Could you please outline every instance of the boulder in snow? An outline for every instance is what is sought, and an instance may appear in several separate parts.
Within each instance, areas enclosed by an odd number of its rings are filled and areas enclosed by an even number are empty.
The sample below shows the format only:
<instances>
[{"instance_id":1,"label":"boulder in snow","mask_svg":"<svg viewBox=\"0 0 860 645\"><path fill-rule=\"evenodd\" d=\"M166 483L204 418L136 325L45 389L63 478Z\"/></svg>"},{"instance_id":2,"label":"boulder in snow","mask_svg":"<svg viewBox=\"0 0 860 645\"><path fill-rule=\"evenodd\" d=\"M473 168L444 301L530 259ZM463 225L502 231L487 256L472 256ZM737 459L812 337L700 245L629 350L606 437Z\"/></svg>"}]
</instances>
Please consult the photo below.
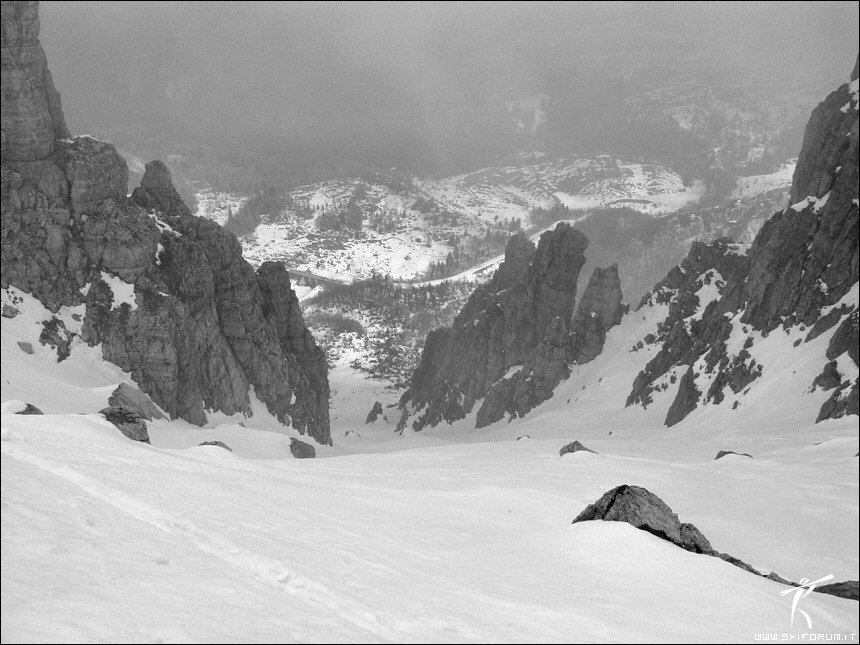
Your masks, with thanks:
<instances>
[{"instance_id":1,"label":"boulder in snow","mask_svg":"<svg viewBox=\"0 0 860 645\"><path fill-rule=\"evenodd\" d=\"M112 393L108 402L110 406L124 408L132 411L136 413L142 418L150 421L154 419L165 419L167 418L151 400L148 396L133 386L126 383L121 383Z\"/></svg>"},{"instance_id":2,"label":"boulder in snow","mask_svg":"<svg viewBox=\"0 0 860 645\"><path fill-rule=\"evenodd\" d=\"M752 459L752 455L745 453L738 453L733 451L729 451L722 450L717 453L715 459L717 460L728 455L732 455L745 456Z\"/></svg>"},{"instance_id":3,"label":"boulder in snow","mask_svg":"<svg viewBox=\"0 0 860 645\"><path fill-rule=\"evenodd\" d=\"M110 422L118 428L124 435L133 440L146 443L150 443L146 423L137 412L122 407L110 406L103 409L99 412Z\"/></svg>"},{"instance_id":4,"label":"boulder in snow","mask_svg":"<svg viewBox=\"0 0 860 645\"><path fill-rule=\"evenodd\" d=\"M313 458L315 457L315 448L311 445L295 438L291 438L290 443L290 450L294 457L298 459Z\"/></svg>"},{"instance_id":5,"label":"boulder in snow","mask_svg":"<svg viewBox=\"0 0 860 645\"><path fill-rule=\"evenodd\" d=\"M365 423L367 424L374 423L377 419L383 412L382 404L378 401L376 401L372 409L367 416Z\"/></svg>"},{"instance_id":6,"label":"boulder in snow","mask_svg":"<svg viewBox=\"0 0 860 645\"><path fill-rule=\"evenodd\" d=\"M220 441L205 441L197 445L200 446L214 446L222 448L228 451L233 452L231 448L224 443Z\"/></svg>"},{"instance_id":7,"label":"boulder in snow","mask_svg":"<svg viewBox=\"0 0 860 645\"><path fill-rule=\"evenodd\" d=\"M588 506L574 519L573 523L592 520L618 521L625 522L671 542L687 550L699 553L713 554L714 550L699 530L693 524L682 524L675 513L657 496L642 487L627 485L621 485L610 490L594 503Z\"/></svg>"},{"instance_id":8,"label":"boulder in snow","mask_svg":"<svg viewBox=\"0 0 860 645\"><path fill-rule=\"evenodd\" d=\"M574 441L562 447L559 452L559 455L562 456L566 454L575 452L579 451L583 451L595 454L599 454L597 452L590 449L586 447L578 441Z\"/></svg>"}]
</instances>

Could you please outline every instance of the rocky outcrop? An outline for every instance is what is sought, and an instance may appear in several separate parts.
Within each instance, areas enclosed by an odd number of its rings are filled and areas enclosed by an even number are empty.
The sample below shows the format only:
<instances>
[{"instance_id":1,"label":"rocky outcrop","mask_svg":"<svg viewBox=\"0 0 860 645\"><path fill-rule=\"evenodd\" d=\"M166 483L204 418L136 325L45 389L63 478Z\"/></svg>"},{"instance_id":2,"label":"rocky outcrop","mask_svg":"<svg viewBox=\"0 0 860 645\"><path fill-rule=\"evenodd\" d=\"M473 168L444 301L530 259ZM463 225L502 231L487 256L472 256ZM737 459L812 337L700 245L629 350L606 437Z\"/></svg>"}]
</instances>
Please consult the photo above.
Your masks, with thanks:
<instances>
[{"instance_id":1,"label":"rocky outcrop","mask_svg":"<svg viewBox=\"0 0 860 645\"><path fill-rule=\"evenodd\" d=\"M596 520L625 522L671 542L689 551L712 555L716 554L708 541L694 525L681 523L675 513L657 496L642 487L627 485L622 485L609 490L594 503L589 505L574 519L573 523Z\"/></svg>"},{"instance_id":2,"label":"rocky outcrop","mask_svg":"<svg viewBox=\"0 0 860 645\"><path fill-rule=\"evenodd\" d=\"M747 457L751 459L753 458L751 454L745 453L738 453L734 451L719 450L714 460L718 460L726 456L730 455L734 455Z\"/></svg>"},{"instance_id":3,"label":"rocky outcrop","mask_svg":"<svg viewBox=\"0 0 860 645\"><path fill-rule=\"evenodd\" d=\"M69 137L60 106L60 97L54 86L39 39L40 23L38 15L38 2L2 2L2 41L0 45L0 65L2 69L2 102L0 106L2 135L0 141L4 161L34 161L46 158L53 152L56 140Z\"/></svg>"},{"instance_id":4,"label":"rocky outcrop","mask_svg":"<svg viewBox=\"0 0 860 645\"><path fill-rule=\"evenodd\" d=\"M295 438L291 438L290 443L290 450L295 459L315 458L315 448L311 445Z\"/></svg>"},{"instance_id":5,"label":"rocky outcrop","mask_svg":"<svg viewBox=\"0 0 860 645\"><path fill-rule=\"evenodd\" d=\"M643 298L639 308L669 304L667 316L657 327L657 333L644 339L647 344L661 345L660 350L647 364L637 377L626 405L638 403L646 407L651 404L653 393L669 387L664 377L673 368L691 365L706 348L701 341L705 327L705 316L710 314L725 291L727 277L745 272L749 261L728 238L722 238L710 243L694 242L686 258ZM679 420L695 408L701 394L695 385L695 377L689 366L685 371L674 408L670 414L669 421ZM727 326L718 331L726 338L731 328Z\"/></svg>"},{"instance_id":6,"label":"rocky outcrop","mask_svg":"<svg viewBox=\"0 0 860 645\"><path fill-rule=\"evenodd\" d=\"M649 306L670 302L669 315L650 341L662 344L659 351L635 380L627 404L649 405L653 391L667 388L681 370L685 372L666 420L668 426L679 422L701 403L720 404L729 388L736 396L762 376L763 367L756 364L751 352L756 336L767 335L778 327L811 326L807 341L838 325L826 359L832 361L843 354L857 366L856 333L857 302L841 301L858 281L858 98L857 79L835 91L815 109L808 123L791 190L791 205L768 219L744 257L726 239L707 246L695 243L687 259L642 302ZM823 375L838 379L838 385L819 413L818 420L857 413L858 383L837 372ZM698 301L701 280L719 275L717 292L709 291L709 304Z\"/></svg>"},{"instance_id":7,"label":"rocky outcrop","mask_svg":"<svg viewBox=\"0 0 860 645\"><path fill-rule=\"evenodd\" d=\"M537 250L523 234L513 237L506 248L505 259L490 282L477 288L450 328L436 329L428 335L420 364L400 402L400 408L411 410L417 417L412 424L415 430L444 421L453 422L471 412L477 399L486 398L477 413L477 426L481 427L498 420L506 413L523 414L550 396L558 382L569 375L567 364L570 330L579 272L585 261L586 237L563 223L542 235Z\"/></svg>"},{"instance_id":8,"label":"rocky outcrop","mask_svg":"<svg viewBox=\"0 0 860 645\"><path fill-rule=\"evenodd\" d=\"M606 492L594 503L589 505L574 519L573 523L596 520L625 522L689 551L719 558L743 570L779 583L791 586L801 586L772 572L766 576L747 563L729 554L716 551L704 535L693 524L680 522L677 516L663 500L646 489L638 486L620 485ZM815 591L857 600L857 581L848 581L815 587Z\"/></svg>"},{"instance_id":9,"label":"rocky outcrop","mask_svg":"<svg viewBox=\"0 0 860 645\"><path fill-rule=\"evenodd\" d=\"M577 364L590 362L600 354L604 346L607 330L620 323L626 309L622 304L621 283L617 263L606 269L596 268L581 298L571 325L571 340L568 359Z\"/></svg>"},{"instance_id":10,"label":"rocky outcrop","mask_svg":"<svg viewBox=\"0 0 860 645\"><path fill-rule=\"evenodd\" d=\"M366 417L365 424L370 424L375 422L379 416L383 414L383 410L381 402L376 401L373 407Z\"/></svg>"},{"instance_id":11,"label":"rocky outcrop","mask_svg":"<svg viewBox=\"0 0 860 645\"><path fill-rule=\"evenodd\" d=\"M113 407L121 407L133 411L142 418L148 421L166 419L165 416L151 400L149 397L127 383L121 383L112 393L108 400L109 405Z\"/></svg>"},{"instance_id":12,"label":"rocky outcrop","mask_svg":"<svg viewBox=\"0 0 860 645\"><path fill-rule=\"evenodd\" d=\"M282 263L264 262L257 271L257 282L262 299L262 314L269 326L275 329L282 352L286 358L293 377L294 400L286 412L293 418L293 426L314 436L313 428L325 428L327 432L330 424L328 408L330 393L326 356L305 325L298 299L290 284L289 275Z\"/></svg>"},{"instance_id":13,"label":"rocky outcrop","mask_svg":"<svg viewBox=\"0 0 860 645\"><path fill-rule=\"evenodd\" d=\"M23 407L24 408L14 413L21 415L42 415L44 414L40 409L35 406L28 403Z\"/></svg>"},{"instance_id":14,"label":"rocky outcrop","mask_svg":"<svg viewBox=\"0 0 860 645\"><path fill-rule=\"evenodd\" d=\"M845 581L818 586L814 587L814 591L848 599L856 601L860 601L860 581L856 580Z\"/></svg>"},{"instance_id":15,"label":"rocky outcrop","mask_svg":"<svg viewBox=\"0 0 860 645\"><path fill-rule=\"evenodd\" d=\"M205 424L207 410L251 415L251 391L282 423L289 424L323 444L331 443L328 407L329 389L325 358L305 326L285 268L268 262L256 272L242 257L241 247L234 236L209 220L194 217L179 198L165 164L149 162L140 186L127 198L127 165L112 146L91 137L68 138L45 66L28 63L37 55L18 57L19 48L38 48L36 3L3 2L3 122L1 287L15 286L36 296L52 313L64 306L86 305L80 338L91 345L101 344L104 357L129 372L142 391L171 416ZM41 342L55 346L61 359L67 354L72 335L55 321L47 324Z\"/></svg>"},{"instance_id":16,"label":"rocky outcrop","mask_svg":"<svg viewBox=\"0 0 860 645\"><path fill-rule=\"evenodd\" d=\"M234 452L229 446L224 443L220 441L215 440L213 441L206 441L197 445L200 446L212 446L221 448L226 450L230 452Z\"/></svg>"},{"instance_id":17,"label":"rocky outcrop","mask_svg":"<svg viewBox=\"0 0 860 645\"><path fill-rule=\"evenodd\" d=\"M484 399L476 414L476 427L484 427L507 416L522 416L551 397L556 386L570 375L570 364L592 360L602 349L606 330L618 323L623 312L617 267L595 271L575 316L576 284L585 259L586 237L562 222L553 230L542 234L537 250L524 234L513 235L507 246L504 261L488 284L477 288L450 328L436 329L428 335L420 364L400 402L405 412L398 426L401 431L411 413L416 417L412 425L415 430L444 421L451 422L466 417L479 399Z\"/></svg>"},{"instance_id":18,"label":"rocky outcrop","mask_svg":"<svg viewBox=\"0 0 860 645\"><path fill-rule=\"evenodd\" d=\"M142 417L136 412L122 407L110 406L103 409L99 412L108 421L118 428L126 437L135 441L146 443L150 443L146 424Z\"/></svg>"},{"instance_id":19,"label":"rocky outcrop","mask_svg":"<svg viewBox=\"0 0 860 645\"><path fill-rule=\"evenodd\" d=\"M597 454L596 451L590 449L586 447L578 441L574 441L562 447L559 451L559 456L563 456L566 454L582 451L590 453Z\"/></svg>"}]
</instances>

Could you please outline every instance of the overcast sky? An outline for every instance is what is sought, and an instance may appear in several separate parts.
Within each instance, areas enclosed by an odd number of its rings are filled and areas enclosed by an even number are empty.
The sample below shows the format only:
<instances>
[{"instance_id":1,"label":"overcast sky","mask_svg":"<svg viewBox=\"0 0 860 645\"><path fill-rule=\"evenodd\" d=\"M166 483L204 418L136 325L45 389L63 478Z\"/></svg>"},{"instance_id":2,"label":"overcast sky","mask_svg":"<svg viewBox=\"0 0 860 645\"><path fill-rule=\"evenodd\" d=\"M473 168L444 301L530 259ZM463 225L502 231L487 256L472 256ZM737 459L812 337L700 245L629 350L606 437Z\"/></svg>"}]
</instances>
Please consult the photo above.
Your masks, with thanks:
<instances>
[{"instance_id":1,"label":"overcast sky","mask_svg":"<svg viewBox=\"0 0 860 645\"><path fill-rule=\"evenodd\" d=\"M779 65L783 70L819 68L846 79L858 51L858 2L749 3L437 2L311 3L215 2L46 2L41 2L42 39L72 132L93 131L103 124L136 118L135 109L150 119L179 122L203 129L248 129L285 136L336 137L345 132L361 132L371 136L403 131L425 138L454 139L480 130L480 122L506 101L553 90L553 86L606 76L608 82L665 51L663 66L686 52L739 64Z\"/></svg>"}]
</instances>

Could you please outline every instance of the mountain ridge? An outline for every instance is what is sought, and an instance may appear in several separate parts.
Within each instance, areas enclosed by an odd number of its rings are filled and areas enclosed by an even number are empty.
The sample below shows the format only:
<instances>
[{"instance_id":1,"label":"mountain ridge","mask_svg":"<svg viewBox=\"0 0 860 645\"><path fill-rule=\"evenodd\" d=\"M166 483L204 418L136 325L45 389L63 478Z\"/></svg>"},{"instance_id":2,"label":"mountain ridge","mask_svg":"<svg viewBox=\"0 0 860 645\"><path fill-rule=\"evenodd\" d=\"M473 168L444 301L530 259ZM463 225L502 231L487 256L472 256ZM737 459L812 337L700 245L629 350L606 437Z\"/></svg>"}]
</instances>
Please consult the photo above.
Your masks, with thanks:
<instances>
[{"instance_id":1,"label":"mountain ridge","mask_svg":"<svg viewBox=\"0 0 860 645\"><path fill-rule=\"evenodd\" d=\"M243 258L236 238L211 221L194 217L178 197L167 168L160 162L149 162L140 187L127 197L128 167L113 146L88 136L69 139L38 37L38 2L3 2L3 60L2 287L15 286L38 297L55 315L63 307L85 305L80 332L72 331L57 317L46 331L46 342L70 344L76 335L90 345L100 344L105 357L129 372L147 394L170 415L200 425L206 423L208 411L251 414L251 390L282 423L290 424L324 444L331 443L328 403L329 389L324 356L304 327L298 303L283 265L264 266L257 274Z\"/></svg>"}]
</instances>

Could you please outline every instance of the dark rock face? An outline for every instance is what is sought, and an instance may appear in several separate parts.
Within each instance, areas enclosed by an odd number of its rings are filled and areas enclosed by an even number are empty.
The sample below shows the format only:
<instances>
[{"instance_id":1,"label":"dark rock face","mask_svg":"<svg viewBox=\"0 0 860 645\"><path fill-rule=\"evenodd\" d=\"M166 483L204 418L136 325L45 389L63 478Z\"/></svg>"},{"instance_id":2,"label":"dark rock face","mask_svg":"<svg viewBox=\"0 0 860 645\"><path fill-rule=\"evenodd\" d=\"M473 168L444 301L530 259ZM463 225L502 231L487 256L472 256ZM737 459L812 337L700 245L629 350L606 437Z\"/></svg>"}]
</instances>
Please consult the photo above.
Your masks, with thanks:
<instances>
[{"instance_id":1,"label":"dark rock face","mask_svg":"<svg viewBox=\"0 0 860 645\"><path fill-rule=\"evenodd\" d=\"M702 403L720 404L728 388L737 395L762 375L762 366L756 364L749 351L755 332L766 335L780 326L787 328L797 325L812 327L807 342L838 325L826 357L830 362L844 353L857 365L857 305L840 301L858 281L858 101L847 83L831 94L814 111L807 126L792 185L791 206L773 216L762 228L745 257L736 254L726 239L710 245L694 244L687 259L643 300L643 306L669 302L669 314L653 340L663 346L636 379L626 404L650 404L653 391L668 388L665 377L672 369L687 368L665 423L676 424ZM858 384L840 375L833 364L816 381L816 387L835 387L832 397L821 407L817 420L858 413ZM719 295L696 316L698 281L719 274ZM746 335L742 350L729 350L728 338Z\"/></svg>"},{"instance_id":2,"label":"dark rock face","mask_svg":"<svg viewBox=\"0 0 860 645\"><path fill-rule=\"evenodd\" d=\"M228 451L233 452L231 448L223 442L219 441L205 441L197 445L200 446L212 446L219 447Z\"/></svg>"},{"instance_id":3,"label":"dark rock face","mask_svg":"<svg viewBox=\"0 0 860 645\"><path fill-rule=\"evenodd\" d=\"M71 349L71 342L75 334L67 329L64 322L57 318L53 318L43 322L43 328L39 338L39 342L56 350L58 363L64 360L70 355Z\"/></svg>"},{"instance_id":4,"label":"dark rock face","mask_svg":"<svg viewBox=\"0 0 860 645\"><path fill-rule=\"evenodd\" d=\"M743 456L753 459L752 455L745 453L738 453L734 451L730 451L720 450L717 454L714 460L717 460L728 455L734 455Z\"/></svg>"},{"instance_id":5,"label":"dark rock face","mask_svg":"<svg viewBox=\"0 0 860 645\"><path fill-rule=\"evenodd\" d=\"M704 316L696 320L694 315L697 309L714 310L717 300L725 291L727 277L746 270L748 258L739 254L729 238L721 238L709 244L694 242L685 260L669 272L666 278L658 284L652 292L644 297L640 307L669 303L668 315L658 327L656 335L645 340L651 344L662 344L660 351L651 359L637 377L626 405L638 403L646 407L652 402L652 394L663 387L658 380L675 367L688 366L678 395L667 420L675 423L695 408L702 393L696 387L692 364L707 347L701 339L705 330ZM722 347L730 331L730 327L717 329Z\"/></svg>"},{"instance_id":6,"label":"dark rock face","mask_svg":"<svg viewBox=\"0 0 860 645\"><path fill-rule=\"evenodd\" d=\"M763 574L747 563L727 553L715 553L714 555L727 562L750 573L761 576Z\"/></svg>"},{"instance_id":7,"label":"dark rock face","mask_svg":"<svg viewBox=\"0 0 860 645\"><path fill-rule=\"evenodd\" d=\"M262 299L262 314L269 326L275 329L282 353L286 358L293 378L291 379L295 400L285 411L293 419L293 426L315 438L320 443L330 443L329 396L328 368L325 355L304 323L298 299L290 284L289 274L281 263L264 262L257 271L257 281Z\"/></svg>"},{"instance_id":8,"label":"dark rock face","mask_svg":"<svg viewBox=\"0 0 860 645\"><path fill-rule=\"evenodd\" d=\"M55 88L48 68L44 52L38 39L40 28L38 13L38 2L2 2L2 41L0 45L3 90L2 95L2 158L7 161L33 161L45 158L53 152L55 140L69 137L60 106L60 97Z\"/></svg>"},{"instance_id":9,"label":"dark rock face","mask_svg":"<svg viewBox=\"0 0 860 645\"><path fill-rule=\"evenodd\" d=\"M814 587L814 591L844 598L856 601L860 601L860 581L854 580L845 581L818 586Z\"/></svg>"},{"instance_id":10,"label":"dark rock face","mask_svg":"<svg viewBox=\"0 0 860 645\"><path fill-rule=\"evenodd\" d=\"M137 389L125 383L121 383L113 392L108 401L109 405L113 407L121 407L136 413L142 418L150 421L154 419L165 419L165 416L151 400L148 396L144 394Z\"/></svg>"},{"instance_id":11,"label":"dark rock face","mask_svg":"<svg viewBox=\"0 0 860 645\"><path fill-rule=\"evenodd\" d=\"M148 444L150 442L145 421L135 411L120 407L110 406L103 409L99 412L111 423L117 427L124 435L130 439Z\"/></svg>"},{"instance_id":12,"label":"dark rock face","mask_svg":"<svg viewBox=\"0 0 860 645\"><path fill-rule=\"evenodd\" d=\"M142 391L170 415L198 424L206 423L206 410L251 414L250 388L277 418L324 444L331 443L328 407L329 389L325 358L305 326L284 266L266 262L257 273L245 262L236 238L211 221L195 218L179 198L165 164L150 161L140 187L127 199L127 165L112 146L87 136L69 140L58 103L46 88L47 66L30 65L15 47L39 48L36 3L3 2L3 122L1 287L12 285L32 294L54 313L62 306L87 305L80 338L91 345L101 343L104 357L130 372ZM47 324L40 341L56 348L60 361L68 355L71 336L58 319ZM133 292L133 302L123 302L115 289ZM24 90L48 97L37 100Z\"/></svg>"},{"instance_id":13,"label":"dark rock face","mask_svg":"<svg viewBox=\"0 0 860 645\"><path fill-rule=\"evenodd\" d=\"M378 401L376 401L373 407L366 417L366 424L374 423L377 419L383 412L382 404Z\"/></svg>"},{"instance_id":14,"label":"dark rock face","mask_svg":"<svg viewBox=\"0 0 860 645\"><path fill-rule=\"evenodd\" d=\"M464 418L473 408L478 399L485 399L477 412L476 425L482 427L500 420L507 414L522 416L549 397L558 383L569 376L569 365L574 359L574 323L580 332L577 356L584 360L602 347L606 329L618 321L620 308L620 283L617 279L617 267L597 272L590 283L582 321L573 323L577 279L585 261L584 252L588 242L581 233L564 223L543 234L536 250L527 237L521 234L512 237L506 249L505 259L489 283L477 288L450 328L436 329L428 335L420 363L399 406L406 411L398 427L403 428L411 411L417 416L412 425L415 430Z\"/></svg>"},{"instance_id":15,"label":"dark rock face","mask_svg":"<svg viewBox=\"0 0 860 645\"><path fill-rule=\"evenodd\" d=\"M16 412L16 414L25 415L42 415L44 414L40 409L33 405L28 403L22 411Z\"/></svg>"},{"instance_id":16,"label":"dark rock face","mask_svg":"<svg viewBox=\"0 0 860 645\"><path fill-rule=\"evenodd\" d=\"M653 534L691 552L717 557L755 575L763 575L748 564L733 556L716 551L702 533L692 524L680 522L676 514L657 496L645 489L637 486L622 485L608 491L596 502L588 506L574 519L573 523L593 520L622 521ZM784 584L793 584L785 580Z\"/></svg>"},{"instance_id":17,"label":"dark rock face","mask_svg":"<svg viewBox=\"0 0 860 645\"><path fill-rule=\"evenodd\" d=\"M626 522L634 526L691 551L711 554L715 552L701 533L691 524L681 524L676 514L658 497L646 489L637 486L623 485L610 490L594 503L588 506L574 519L573 523L593 520L616 521Z\"/></svg>"},{"instance_id":18,"label":"dark rock face","mask_svg":"<svg viewBox=\"0 0 860 645\"><path fill-rule=\"evenodd\" d=\"M691 552L717 557L748 572L785 585L798 586L798 583L789 581L772 572L766 576L745 562L729 554L716 551L702 533L692 524L680 522L669 506L658 497L646 489L637 486L621 485L606 492L594 503L589 505L574 519L573 523L595 520L626 522L672 543ZM858 601L859 581L849 580L828 585L817 586L813 590Z\"/></svg>"},{"instance_id":19,"label":"dark rock face","mask_svg":"<svg viewBox=\"0 0 860 645\"><path fill-rule=\"evenodd\" d=\"M765 577L768 579L778 583L790 586L798 586L797 583L794 583L784 578L775 572L771 572Z\"/></svg>"},{"instance_id":20,"label":"dark rock face","mask_svg":"<svg viewBox=\"0 0 860 645\"><path fill-rule=\"evenodd\" d=\"M290 450L292 454L296 459L315 458L315 448L311 445L295 438L291 438L290 445Z\"/></svg>"},{"instance_id":21,"label":"dark rock face","mask_svg":"<svg viewBox=\"0 0 860 645\"><path fill-rule=\"evenodd\" d=\"M562 447L559 451L559 456L562 456L566 454L581 451L597 454L596 451L590 449L586 447L578 441L574 441Z\"/></svg>"},{"instance_id":22,"label":"dark rock face","mask_svg":"<svg viewBox=\"0 0 860 645\"><path fill-rule=\"evenodd\" d=\"M590 362L600 354L604 346L607 330L620 323L625 310L622 304L621 283L617 263L606 269L596 268L581 298L571 324L572 337L569 351L572 362L579 364Z\"/></svg>"}]
</instances>

